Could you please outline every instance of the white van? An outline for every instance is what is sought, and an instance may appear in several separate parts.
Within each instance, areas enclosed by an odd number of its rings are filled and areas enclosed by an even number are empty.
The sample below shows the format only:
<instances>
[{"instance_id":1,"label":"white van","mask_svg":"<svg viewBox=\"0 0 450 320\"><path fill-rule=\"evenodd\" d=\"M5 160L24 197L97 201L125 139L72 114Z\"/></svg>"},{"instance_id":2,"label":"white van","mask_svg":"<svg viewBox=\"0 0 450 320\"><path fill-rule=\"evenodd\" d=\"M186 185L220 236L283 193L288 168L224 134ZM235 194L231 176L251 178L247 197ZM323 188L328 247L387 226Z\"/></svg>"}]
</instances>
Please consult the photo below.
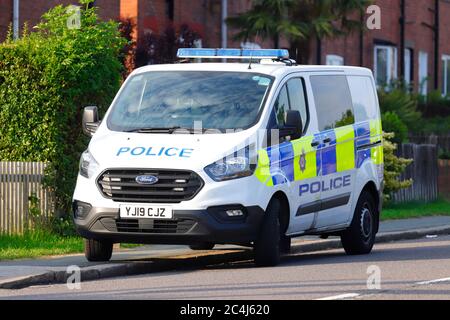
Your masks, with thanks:
<instances>
[{"instance_id":1,"label":"white van","mask_svg":"<svg viewBox=\"0 0 450 320\"><path fill-rule=\"evenodd\" d=\"M281 254L289 251L291 238L304 235L340 236L347 254L363 254L371 252L378 229L382 201L383 175L382 131L378 101L371 71L365 68L330 66L300 66L288 58L287 50L195 49L180 49L178 54L181 59L243 59L241 63L185 63L146 66L135 70L126 80L103 119L99 121L96 107L86 107L83 116L83 131L92 136L89 147L81 156L79 176L73 198L73 213L77 230L86 240L86 258L91 261L106 261L111 258L113 243L184 244L198 250L212 249L215 244L235 244L253 247L256 265L277 265Z\"/></svg>"}]
</instances>

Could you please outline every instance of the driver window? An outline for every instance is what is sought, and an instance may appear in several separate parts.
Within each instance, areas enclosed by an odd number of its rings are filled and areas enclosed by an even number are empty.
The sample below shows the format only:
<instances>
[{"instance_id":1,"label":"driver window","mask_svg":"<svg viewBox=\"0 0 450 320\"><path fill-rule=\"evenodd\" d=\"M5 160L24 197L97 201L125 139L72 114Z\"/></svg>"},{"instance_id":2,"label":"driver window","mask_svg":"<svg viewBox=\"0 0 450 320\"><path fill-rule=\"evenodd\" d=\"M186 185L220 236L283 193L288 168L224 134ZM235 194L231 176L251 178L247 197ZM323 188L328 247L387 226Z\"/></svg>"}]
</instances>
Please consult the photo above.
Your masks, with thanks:
<instances>
[{"instance_id":1,"label":"driver window","mask_svg":"<svg viewBox=\"0 0 450 320\"><path fill-rule=\"evenodd\" d=\"M307 126L309 121L309 115L305 91L304 80L301 78L293 78L288 81L287 84L289 96L291 110L296 110L300 112L301 117L304 131Z\"/></svg>"},{"instance_id":2,"label":"driver window","mask_svg":"<svg viewBox=\"0 0 450 320\"><path fill-rule=\"evenodd\" d=\"M287 89L285 84L280 92L278 97L275 103L274 108L275 116L278 127L281 127L285 125L285 115L287 111L288 109L289 111L289 102Z\"/></svg>"}]
</instances>

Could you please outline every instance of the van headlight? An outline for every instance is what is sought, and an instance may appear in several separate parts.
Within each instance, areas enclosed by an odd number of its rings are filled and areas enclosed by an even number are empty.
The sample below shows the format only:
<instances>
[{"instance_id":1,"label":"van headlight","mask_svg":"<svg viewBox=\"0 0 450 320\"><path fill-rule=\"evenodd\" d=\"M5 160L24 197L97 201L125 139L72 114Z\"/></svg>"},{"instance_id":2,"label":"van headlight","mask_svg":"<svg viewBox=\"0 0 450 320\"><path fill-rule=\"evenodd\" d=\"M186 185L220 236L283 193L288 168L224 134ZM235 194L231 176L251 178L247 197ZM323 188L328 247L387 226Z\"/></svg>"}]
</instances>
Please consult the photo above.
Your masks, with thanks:
<instances>
[{"instance_id":1,"label":"van headlight","mask_svg":"<svg viewBox=\"0 0 450 320\"><path fill-rule=\"evenodd\" d=\"M86 150L81 156L79 167L79 172L81 176L88 178L92 177L98 169L99 165L92 155L89 151L90 150Z\"/></svg>"},{"instance_id":2,"label":"van headlight","mask_svg":"<svg viewBox=\"0 0 450 320\"><path fill-rule=\"evenodd\" d=\"M224 158L209 165L204 168L205 172L215 181L223 181L240 178L251 176L254 172L256 167L257 162L257 158L256 153L253 147L246 147Z\"/></svg>"}]
</instances>

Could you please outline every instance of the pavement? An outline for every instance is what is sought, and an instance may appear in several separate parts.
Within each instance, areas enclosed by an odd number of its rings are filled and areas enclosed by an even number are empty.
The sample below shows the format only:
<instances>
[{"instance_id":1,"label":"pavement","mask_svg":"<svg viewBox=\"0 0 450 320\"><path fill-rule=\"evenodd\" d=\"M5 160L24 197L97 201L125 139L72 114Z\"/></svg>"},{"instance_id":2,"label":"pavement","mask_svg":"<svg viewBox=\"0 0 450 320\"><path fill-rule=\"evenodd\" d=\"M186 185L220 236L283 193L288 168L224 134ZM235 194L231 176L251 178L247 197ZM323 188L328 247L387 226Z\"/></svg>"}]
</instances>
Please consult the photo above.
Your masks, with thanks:
<instances>
[{"instance_id":1,"label":"pavement","mask_svg":"<svg viewBox=\"0 0 450 320\"><path fill-rule=\"evenodd\" d=\"M186 246L156 246L152 245L114 252L112 259L109 263L93 263L87 262L82 254L47 258L6 261L0 261L0 289L18 289L38 285L65 283L68 276L67 267L75 265L81 268L81 277L83 281L93 281L106 278L127 276L179 270L189 270L193 268L202 268L206 266L232 263L238 261L249 261L252 254L250 250L235 246L217 246L215 250L207 251L192 251ZM428 217L424 218L380 222L380 232L377 237L377 243L384 243L394 241L417 239L423 239L427 240L437 239L439 235L450 235L450 217ZM306 237L293 240L292 253L294 255L340 248L340 242L338 238L331 238L327 240L323 240L316 237Z\"/></svg>"},{"instance_id":2,"label":"pavement","mask_svg":"<svg viewBox=\"0 0 450 320\"><path fill-rule=\"evenodd\" d=\"M0 290L0 299L59 300L145 300L149 299L158 300L250 300L349 300L417 299L424 300L450 300L450 235L430 238L376 244L372 253L368 255L348 256L340 249L336 249L317 252L292 254L283 258L279 266L275 267L255 269L252 262L248 260L240 260L218 264L213 264L182 270L175 270L143 275L127 276L81 282L79 290L71 290L64 284L58 284L34 286L18 290Z\"/></svg>"}]
</instances>

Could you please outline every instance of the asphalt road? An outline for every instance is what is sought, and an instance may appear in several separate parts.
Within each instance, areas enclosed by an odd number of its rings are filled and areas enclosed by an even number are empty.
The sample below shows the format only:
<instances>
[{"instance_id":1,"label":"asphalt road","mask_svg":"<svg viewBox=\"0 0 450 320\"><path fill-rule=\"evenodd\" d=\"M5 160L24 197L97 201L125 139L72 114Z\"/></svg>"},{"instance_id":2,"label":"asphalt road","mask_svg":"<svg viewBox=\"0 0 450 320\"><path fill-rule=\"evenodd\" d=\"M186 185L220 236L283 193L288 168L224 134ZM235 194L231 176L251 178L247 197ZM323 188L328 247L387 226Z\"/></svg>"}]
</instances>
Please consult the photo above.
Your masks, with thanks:
<instances>
[{"instance_id":1,"label":"asphalt road","mask_svg":"<svg viewBox=\"0 0 450 320\"><path fill-rule=\"evenodd\" d=\"M134 299L301 299L443 299L450 300L450 235L441 237L376 245L372 254L363 256L346 256L342 249L306 254L301 254L285 257L277 268L255 268L250 261L244 261L187 270L101 280L81 283L81 290L69 290L66 285L52 285L31 287L19 290L0 290L0 299ZM367 288L368 279L372 288Z\"/></svg>"}]
</instances>

